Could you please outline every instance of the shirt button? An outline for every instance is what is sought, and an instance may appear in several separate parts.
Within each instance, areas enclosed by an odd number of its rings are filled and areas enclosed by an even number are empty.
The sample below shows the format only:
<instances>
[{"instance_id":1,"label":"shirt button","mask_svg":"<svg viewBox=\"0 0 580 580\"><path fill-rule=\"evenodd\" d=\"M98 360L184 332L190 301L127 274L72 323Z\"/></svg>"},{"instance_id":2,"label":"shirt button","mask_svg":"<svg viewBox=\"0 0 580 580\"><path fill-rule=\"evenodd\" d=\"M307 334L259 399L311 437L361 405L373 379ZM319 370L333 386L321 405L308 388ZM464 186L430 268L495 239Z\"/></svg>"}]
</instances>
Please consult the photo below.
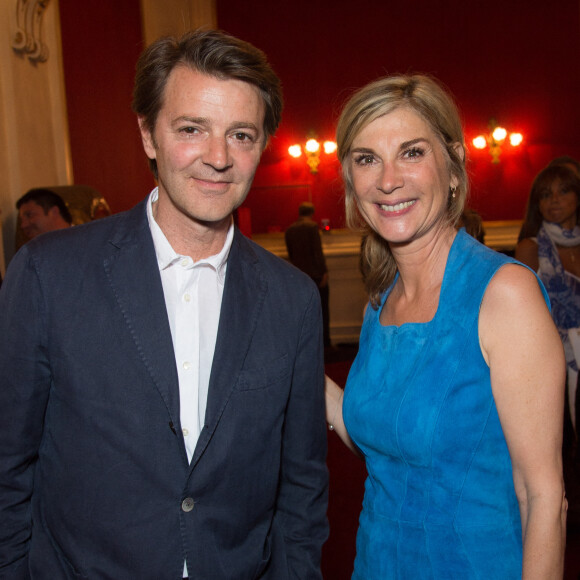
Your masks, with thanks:
<instances>
[{"instance_id":1,"label":"shirt button","mask_svg":"<svg viewBox=\"0 0 580 580\"><path fill-rule=\"evenodd\" d=\"M189 260L186 258L185 258L181 260L181 266L183 267L187 267L189 263Z\"/></svg>"},{"instance_id":2,"label":"shirt button","mask_svg":"<svg viewBox=\"0 0 580 580\"><path fill-rule=\"evenodd\" d=\"M183 428L182 431L182 432L184 436L188 436L189 434L189 432L187 428Z\"/></svg>"},{"instance_id":3,"label":"shirt button","mask_svg":"<svg viewBox=\"0 0 580 580\"><path fill-rule=\"evenodd\" d=\"M186 293L183 298L184 298L185 303L186 302L190 302L191 301L191 297L190 294Z\"/></svg>"},{"instance_id":4,"label":"shirt button","mask_svg":"<svg viewBox=\"0 0 580 580\"><path fill-rule=\"evenodd\" d=\"M187 361L183 363L183 369L185 370L189 370L191 367L191 363Z\"/></svg>"},{"instance_id":5,"label":"shirt button","mask_svg":"<svg viewBox=\"0 0 580 580\"><path fill-rule=\"evenodd\" d=\"M195 501L192 498L188 497L189 498L185 498L182 502L181 507L184 512L189 512L193 510Z\"/></svg>"}]
</instances>

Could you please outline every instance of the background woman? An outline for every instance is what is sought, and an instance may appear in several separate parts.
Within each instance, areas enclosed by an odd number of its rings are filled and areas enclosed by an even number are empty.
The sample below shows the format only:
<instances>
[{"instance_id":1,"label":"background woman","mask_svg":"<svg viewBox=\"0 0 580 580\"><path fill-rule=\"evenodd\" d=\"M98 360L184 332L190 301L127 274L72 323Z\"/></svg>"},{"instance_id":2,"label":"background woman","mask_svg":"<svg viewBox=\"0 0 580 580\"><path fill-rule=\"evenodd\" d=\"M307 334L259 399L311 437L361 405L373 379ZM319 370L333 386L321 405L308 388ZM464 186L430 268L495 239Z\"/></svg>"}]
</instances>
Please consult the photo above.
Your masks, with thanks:
<instances>
[{"instance_id":1,"label":"background woman","mask_svg":"<svg viewBox=\"0 0 580 580\"><path fill-rule=\"evenodd\" d=\"M560 452L564 370L563 349L535 274L506 257L488 249L454 226L463 209L467 190L464 141L458 114L451 98L435 81L423 76L382 78L358 91L345 106L338 124L337 138L346 190L348 224L366 234L364 262L370 305L366 310L359 348L344 393L332 380L327 380L327 418L342 440L364 456L368 473L358 535L353 579L448 578L557 578L562 576L565 518Z\"/></svg>"},{"instance_id":2,"label":"background woman","mask_svg":"<svg viewBox=\"0 0 580 580\"><path fill-rule=\"evenodd\" d=\"M533 182L527 206L525 219L522 225L516 250L515 257L538 273L549 294L552 310L552 316L564 344L569 378L569 399L570 409L575 409L575 396L578 368L569 334L570 329L580 328L580 228L578 224L580 213L580 177L572 167L563 164L549 166L540 172ZM571 420L575 423L574 412Z\"/></svg>"}]
</instances>

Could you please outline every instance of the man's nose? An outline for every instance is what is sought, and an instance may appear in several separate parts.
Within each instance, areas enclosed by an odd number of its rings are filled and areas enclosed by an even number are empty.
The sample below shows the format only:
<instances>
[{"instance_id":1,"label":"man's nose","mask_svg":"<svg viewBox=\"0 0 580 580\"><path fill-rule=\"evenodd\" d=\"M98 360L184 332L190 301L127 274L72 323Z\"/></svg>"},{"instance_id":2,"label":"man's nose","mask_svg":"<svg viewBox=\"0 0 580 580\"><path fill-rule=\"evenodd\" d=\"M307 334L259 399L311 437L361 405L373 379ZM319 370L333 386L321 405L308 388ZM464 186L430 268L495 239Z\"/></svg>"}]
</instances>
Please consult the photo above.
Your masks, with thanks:
<instances>
[{"instance_id":1,"label":"man's nose","mask_svg":"<svg viewBox=\"0 0 580 580\"><path fill-rule=\"evenodd\" d=\"M231 164L228 144L226 138L222 137L216 137L210 136L207 142L207 146L202 159L205 164L209 165L218 171L222 171L228 168Z\"/></svg>"}]
</instances>

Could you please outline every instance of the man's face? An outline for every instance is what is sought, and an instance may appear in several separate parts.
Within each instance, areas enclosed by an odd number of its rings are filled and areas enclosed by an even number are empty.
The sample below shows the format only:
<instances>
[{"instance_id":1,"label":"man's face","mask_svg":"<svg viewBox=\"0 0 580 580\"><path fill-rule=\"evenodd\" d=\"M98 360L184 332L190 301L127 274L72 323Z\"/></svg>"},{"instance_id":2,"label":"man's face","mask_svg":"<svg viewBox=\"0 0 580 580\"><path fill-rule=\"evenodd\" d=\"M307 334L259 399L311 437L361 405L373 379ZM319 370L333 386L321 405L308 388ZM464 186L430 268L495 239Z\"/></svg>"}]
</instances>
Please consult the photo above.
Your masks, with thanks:
<instances>
[{"instance_id":1,"label":"man's face","mask_svg":"<svg viewBox=\"0 0 580 580\"><path fill-rule=\"evenodd\" d=\"M45 209L32 200L21 205L19 209L19 215L21 222L21 227L24 234L29 240L43 233L57 229L55 226L57 218L60 213L56 206L51 208L45 213Z\"/></svg>"},{"instance_id":2,"label":"man's face","mask_svg":"<svg viewBox=\"0 0 580 580\"><path fill-rule=\"evenodd\" d=\"M149 132L140 118L140 128L146 154L157 162L159 191L158 209L163 218L159 223L163 230L169 223L171 228L178 231L190 227L192 222L212 227L221 226L245 199L266 143L263 126L265 110L263 101L256 86L237 80L221 80L184 66L177 66L170 75L164 93L164 102L157 119L153 134Z\"/></svg>"}]
</instances>

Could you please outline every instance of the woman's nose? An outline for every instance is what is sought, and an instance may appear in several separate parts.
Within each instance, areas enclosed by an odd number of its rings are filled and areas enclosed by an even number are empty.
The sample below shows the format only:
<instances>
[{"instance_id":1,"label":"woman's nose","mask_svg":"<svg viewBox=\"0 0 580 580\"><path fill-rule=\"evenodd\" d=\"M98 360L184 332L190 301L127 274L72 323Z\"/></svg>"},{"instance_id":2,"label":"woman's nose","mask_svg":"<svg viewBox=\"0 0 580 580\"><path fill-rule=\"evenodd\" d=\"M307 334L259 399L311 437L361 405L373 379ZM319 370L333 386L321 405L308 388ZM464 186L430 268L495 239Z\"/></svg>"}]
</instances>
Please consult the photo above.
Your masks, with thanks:
<instances>
[{"instance_id":1,"label":"woman's nose","mask_svg":"<svg viewBox=\"0 0 580 580\"><path fill-rule=\"evenodd\" d=\"M386 194L391 193L404 185L404 181L402 173L396 163L384 163L383 170L380 175L376 188Z\"/></svg>"}]
</instances>

